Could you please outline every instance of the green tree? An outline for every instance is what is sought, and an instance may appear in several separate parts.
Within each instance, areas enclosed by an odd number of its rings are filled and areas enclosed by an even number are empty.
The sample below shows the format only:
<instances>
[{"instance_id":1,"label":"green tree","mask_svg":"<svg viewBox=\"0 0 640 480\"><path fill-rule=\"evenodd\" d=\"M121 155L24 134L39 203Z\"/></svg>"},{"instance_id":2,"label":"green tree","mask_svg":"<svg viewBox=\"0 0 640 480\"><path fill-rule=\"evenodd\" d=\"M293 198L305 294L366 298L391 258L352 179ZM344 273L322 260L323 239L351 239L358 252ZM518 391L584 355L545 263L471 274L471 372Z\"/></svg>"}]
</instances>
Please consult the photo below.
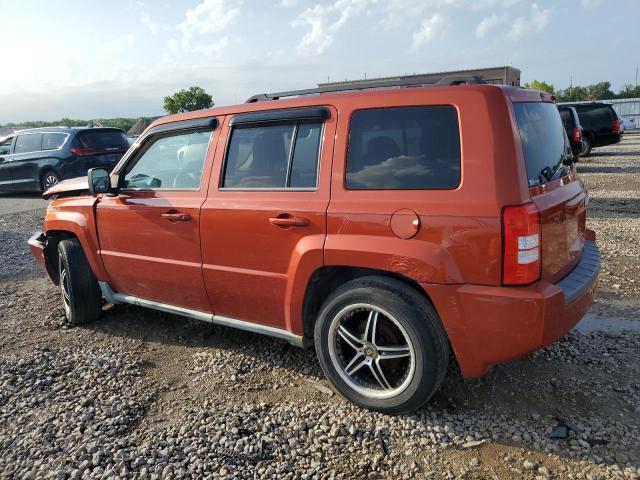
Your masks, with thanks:
<instances>
[{"instance_id":1,"label":"green tree","mask_svg":"<svg viewBox=\"0 0 640 480\"><path fill-rule=\"evenodd\" d=\"M164 97L164 109L169 114L183 113L184 112L199 110L212 107L214 103L211 95L207 94L205 90L200 87L194 86L187 89L183 89L170 96Z\"/></svg>"},{"instance_id":2,"label":"green tree","mask_svg":"<svg viewBox=\"0 0 640 480\"><path fill-rule=\"evenodd\" d=\"M558 91L556 95L558 102L568 102L586 100L587 96L585 87L579 86L571 86L564 89Z\"/></svg>"},{"instance_id":3,"label":"green tree","mask_svg":"<svg viewBox=\"0 0 640 480\"><path fill-rule=\"evenodd\" d=\"M640 86L636 86L629 84L623 86L616 96L619 98L636 98L640 97Z\"/></svg>"},{"instance_id":4,"label":"green tree","mask_svg":"<svg viewBox=\"0 0 640 480\"><path fill-rule=\"evenodd\" d=\"M546 92L552 95L556 93L553 85L545 82L537 80L534 80L530 83L525 83L524 86L527 89L531 89Z\"/></svg>"},{"instance_id":5,"label":"green tree","mask_svg":"<svg viewBox=\"0 0 640 480\"><path fill-rule=\"evenodd\" d=\"M586 96L586 100L602 100L615 98L615 94L610 89L611 85L610 82L602 81L595 84L585 86Z\"/></svg>"}]
</instances>

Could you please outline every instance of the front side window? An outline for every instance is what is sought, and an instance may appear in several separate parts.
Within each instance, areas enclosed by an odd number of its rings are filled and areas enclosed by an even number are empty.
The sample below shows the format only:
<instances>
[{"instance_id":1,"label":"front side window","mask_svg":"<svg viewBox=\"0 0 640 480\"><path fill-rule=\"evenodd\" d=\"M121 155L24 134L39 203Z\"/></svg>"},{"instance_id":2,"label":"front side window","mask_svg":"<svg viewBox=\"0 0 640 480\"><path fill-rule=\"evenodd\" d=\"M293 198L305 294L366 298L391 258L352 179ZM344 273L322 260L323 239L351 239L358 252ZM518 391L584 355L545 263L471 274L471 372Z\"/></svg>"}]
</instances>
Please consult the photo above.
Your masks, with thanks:
<instances>
[{"instance_id":1,"label":"front side window","mask_svg":"<svg viewBox=\"0 0 640 480\"><path fill-rule=\"evenodd\" d=\"M42 150L54 150L60 148L64 143L67 137L67 134L57 133L44 133L42 140Z\"/></svg>"},{"instance_id":2,"label":"front side window","mask_svg":"<svg viewBox=\"0 0 640 480\"><path fill-rule=\"evenodd\" d=\"M36 152L41 150L41 145L43 134L41 133L34 134L30 134L18 135L16 141L14 152L15 154L21 153Z\"/></svg>"},{"instance_id":3,"label":"front side window","mask_svg":"<svg viewBox=\"0 0 640 480\"><path fill-rule=\"evenodd\" d=\"M10 137L0 142L0 155L5 155L10 153L13 137Z\"/></svg>"},{"instance_id":4,"label":"front side window","mask_svg":"<svg viewBox=\"0 0 640 480\"><path fill-rule=\"evenodd\" d=\"M460 147L457 111L451 106L425 106L423 107L407 107L361 110L354 113L351 121L348 148L346 182L346 189L454 189L460 184Z\"/></svg>"},{"instance_id":5,"label":"front side window","mask_svg":"<svg viewBox=\"0 0 640 480\"><path fill-rule=\"evenodd\" d=\"M191 131L166 135L150 140L150 144L144 147L140 155L125 167L124 188L135 189L169 190L196 189L200 188L203 167L212 131Z\"/></svg>"},{"instance_id":6,"label":"front side window","mask_svg":"<svg viewBox=\"0 0 640 480\"><path fill-rule=\"evenodd\" d=\"M322 123L299 121L282 124L240 126L234 127L229 144L222 187L248 189L315 188L317 183L318 160L322 127Z\"/></svg>"}]
</instances>

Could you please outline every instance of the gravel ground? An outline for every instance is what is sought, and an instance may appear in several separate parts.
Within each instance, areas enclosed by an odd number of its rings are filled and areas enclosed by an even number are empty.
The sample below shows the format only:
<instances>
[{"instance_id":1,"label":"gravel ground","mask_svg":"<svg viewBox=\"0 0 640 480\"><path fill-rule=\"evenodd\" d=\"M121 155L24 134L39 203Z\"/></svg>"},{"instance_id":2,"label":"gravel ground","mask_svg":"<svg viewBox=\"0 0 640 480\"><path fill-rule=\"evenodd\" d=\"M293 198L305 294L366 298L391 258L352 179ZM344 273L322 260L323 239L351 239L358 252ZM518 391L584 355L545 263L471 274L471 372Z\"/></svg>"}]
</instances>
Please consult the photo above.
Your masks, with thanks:
<instances>
[{"instance_id":1,"label":"gravel ground","mask_svg":"<svg viewBox=\"0 0 640 480\"><path fill-rule=\"evenodd\" d=\"M109 307L99 323L73 329L64 321L57 290L43 278L29 255L25 242L42 218L42 210L0 215L0 478L390 478L583 479L638 478L640 470L640 332L595 332L585 335L572 332L552 346L522 359L498 366L482 379L464 382L453 368L442 389L428 406L411 416L389 416L358 409L334 393L322 375L313 352L300 350L280 341L129 306ZM601 317L638 318L640 263L636 246L640 225L640 137L629 136L619 145L597 150L577 167L591 194L589 226L597 230L604 261L598 300L591 312ZM568 426L568 439L554 440L548 437L558 425Z\"/></svg>"}]
</instances>

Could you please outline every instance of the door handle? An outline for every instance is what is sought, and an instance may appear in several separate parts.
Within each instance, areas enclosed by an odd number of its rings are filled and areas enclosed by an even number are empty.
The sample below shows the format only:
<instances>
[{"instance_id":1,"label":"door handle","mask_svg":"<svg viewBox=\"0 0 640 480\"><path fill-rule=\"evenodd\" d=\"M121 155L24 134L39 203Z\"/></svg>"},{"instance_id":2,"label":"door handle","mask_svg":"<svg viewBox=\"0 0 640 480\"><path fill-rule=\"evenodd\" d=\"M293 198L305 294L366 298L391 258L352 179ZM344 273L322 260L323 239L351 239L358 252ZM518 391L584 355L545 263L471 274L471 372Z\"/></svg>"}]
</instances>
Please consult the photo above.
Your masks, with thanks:
<instances>
[{"instance_id":1,"label":"door handle","mask_svg":"<svg viewBox=\"0 0 640 480\"><path fill-rule=\"evenodd\" d=\"M278 226L289 227L295 227L308 226L310 222L307 218L287 216L282 216L276 217L269 218L269 222L274 225Z\"/></svg>"},{"instance_id":2,"label":"door handle","mask_svg":"<svg viewBox=\"0 0 640 480\"><path fill-rule=\"evenodd\" d=\"M166 219L170 221L188 221L191 219L191 215L186 213L172 212L168 213L165 213L161 214L161 217Z\"/></svg>"}]
</instances>

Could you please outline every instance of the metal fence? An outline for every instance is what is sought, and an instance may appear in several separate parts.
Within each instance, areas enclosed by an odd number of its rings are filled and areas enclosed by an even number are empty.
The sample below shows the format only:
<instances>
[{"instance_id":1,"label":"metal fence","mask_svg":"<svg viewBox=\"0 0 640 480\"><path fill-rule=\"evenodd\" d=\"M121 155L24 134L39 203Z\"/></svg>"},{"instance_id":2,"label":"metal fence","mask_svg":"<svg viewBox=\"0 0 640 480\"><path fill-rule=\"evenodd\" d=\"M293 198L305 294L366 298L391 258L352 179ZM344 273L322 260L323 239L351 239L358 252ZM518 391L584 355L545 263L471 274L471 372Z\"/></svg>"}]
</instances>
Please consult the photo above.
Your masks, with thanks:
<instances>
[{"instance_id":1,"label":"metal fence","mask_svg":"<svg viewBox=\"0 0 640 480\"><path fill-rule=\"evenodd\" d=\"M626 116L635 117L636 130L640 129L640 98L625 98L627 99L598 100L596 101L600 103L611 104L619 117L622 116ZM572 104L587 103L593 103L590 101L580 101L576 102L567 102Z\"/></svg>"}]
</instances>

